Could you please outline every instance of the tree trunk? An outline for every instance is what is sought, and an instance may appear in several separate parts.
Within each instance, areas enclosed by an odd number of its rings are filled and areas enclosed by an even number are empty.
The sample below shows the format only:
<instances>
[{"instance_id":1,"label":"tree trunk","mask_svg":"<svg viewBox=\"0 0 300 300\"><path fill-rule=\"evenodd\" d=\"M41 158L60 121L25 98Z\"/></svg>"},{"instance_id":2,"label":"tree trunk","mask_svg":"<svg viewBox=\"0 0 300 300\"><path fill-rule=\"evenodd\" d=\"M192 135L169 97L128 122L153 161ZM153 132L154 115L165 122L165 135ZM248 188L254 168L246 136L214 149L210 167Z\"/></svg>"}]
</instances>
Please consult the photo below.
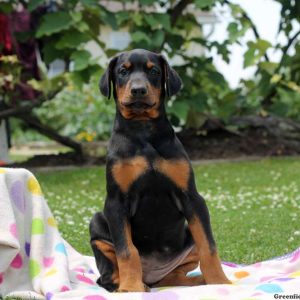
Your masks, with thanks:
<instances>
[{"instance_id":1,"label":"tree trunk","mask_svg":"<svg viewBox=\"0 0 300 300\"><path fill-rule=\"evenodd\" d=\"M83 158L83 151L81 143L76 142L70 138L58 134L55 130L48 126L43 124L37 117L32 114L32 110L36 107L38 107L44 103L45 101L49 101L54 98L59 91L57 90L52 92L48 96L43 95L36 101L32 103L23 106L17 107L10 107L3 103L4 109L1 109L0 114L0 121L7 118L12 117L18 118L25 122L29 127L35 130L53 140L57 141L57 142L73 149Z\"/></svg>"},{"instance_id":2,"label":"tree trunk","mask_svg":"<svg viewBox=\"0 0 300 300\"><path fill-rule=\"evenodd\" d=\"M61 135L56 132L55 130L48 126L41 123L41 122L37 117L32 115L33 114L28 114L26 115L19 115L18 118L22 120L31 128L48 137L53 140L57 141L59 143L69 147L75 150L79 155L83 156L83 153L81 144L67 137Z\"/></svg>"}]
</instances>

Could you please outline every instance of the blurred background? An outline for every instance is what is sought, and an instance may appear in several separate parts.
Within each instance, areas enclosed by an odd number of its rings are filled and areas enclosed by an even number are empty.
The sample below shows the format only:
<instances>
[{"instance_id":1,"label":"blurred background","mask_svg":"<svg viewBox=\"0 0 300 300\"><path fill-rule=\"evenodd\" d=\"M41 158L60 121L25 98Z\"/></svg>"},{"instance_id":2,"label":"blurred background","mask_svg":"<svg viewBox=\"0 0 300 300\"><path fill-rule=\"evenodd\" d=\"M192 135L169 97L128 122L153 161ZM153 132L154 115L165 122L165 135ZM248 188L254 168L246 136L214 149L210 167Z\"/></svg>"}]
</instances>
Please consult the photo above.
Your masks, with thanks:
<instances>
[{"instance_id":1,"label":"blurred background","mask_svg":"<svg viewBox=\"0 0 300 300\"><path fill-rule=\"evenodd\" d=\"M114 101L105 99L98 90L98 82L111 57L117 53L135 48L141 48L163 53L183 79L183 88L179 94L166 102L168 115L182 142L193 160L206 159L298 155L300 151L300 0L179 0L175 1L155 0L123 1L77 0L64 1L58 0L0 1L0 165L30 166L59 166L103 163L115 112Z\"/></svg>"}]
</instances>

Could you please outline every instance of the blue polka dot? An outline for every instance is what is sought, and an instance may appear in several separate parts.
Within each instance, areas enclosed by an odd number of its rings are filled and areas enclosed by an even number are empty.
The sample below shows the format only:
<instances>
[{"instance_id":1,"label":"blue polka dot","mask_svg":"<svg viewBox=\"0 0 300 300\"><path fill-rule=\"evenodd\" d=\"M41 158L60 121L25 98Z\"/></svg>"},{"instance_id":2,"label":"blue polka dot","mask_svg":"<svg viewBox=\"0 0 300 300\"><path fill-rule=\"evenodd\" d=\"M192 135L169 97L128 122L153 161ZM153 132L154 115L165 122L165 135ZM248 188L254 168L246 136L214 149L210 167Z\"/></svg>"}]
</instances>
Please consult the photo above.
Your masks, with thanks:
<instances>
[{"instance_id":1,"label":"blue polka dot","mask_svg":"<svg viewBox=\"0 0 300 300\"><path fill-rule=\"evenodd\" d=\"M92 286L88 288L91 290L98 290L102 289L98 286Z\"/></svg>"},{"instance_id":2,"label":"blue polka dot","mask_svg":"<svg viewBox=\"0 0 300 300\"><path fill-rule=\"evenodd\" d=\"M256 290L260 290L267 293L279 293L283 292L282 288L280 288L282 287L276 284L264 284L262 285L258 285L260 286L256 287Z\"/></svg>"},{"instance_id":3,"label":"blue polka dot","mask_svg":"<svg viewBox=\"0 0 300 300\"><path fill-rule=\"evenodd\" d=\"M66 248L65 247L63 243L60 243L55 246L55 250L58 252L60 252L65 255L67 256Z\"/></svg>"},{"instance_id":4,"label":"blue polka dot","mask_svg":"<svg viewBox=\"0 0 300 300\"><path fill-rule=\"evenodd\" d=\"M192 272L188 272L187 276L190 277L199 276L202 274L198 271L190 271Z\"/></svg>"}]
</instances>

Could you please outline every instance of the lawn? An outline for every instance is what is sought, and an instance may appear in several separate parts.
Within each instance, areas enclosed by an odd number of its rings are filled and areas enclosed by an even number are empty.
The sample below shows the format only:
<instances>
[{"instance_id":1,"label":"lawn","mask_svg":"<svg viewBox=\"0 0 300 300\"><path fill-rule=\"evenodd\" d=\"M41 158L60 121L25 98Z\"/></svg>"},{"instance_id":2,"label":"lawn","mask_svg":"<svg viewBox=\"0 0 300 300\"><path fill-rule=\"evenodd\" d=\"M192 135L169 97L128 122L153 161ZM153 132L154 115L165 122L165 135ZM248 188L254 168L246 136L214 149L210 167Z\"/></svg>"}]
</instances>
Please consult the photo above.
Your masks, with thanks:
<instances>
[{"instance_id":1,"label":"lawn","mask_svg":"<svg viewBox=\"0 0 300 300\"><path fill-rule=\"evenodd\" d=\"M226 163L213 163L202 165L194 165L198 189L205 198L210 209L212 224L219 250L222 260L244 263L251 263L287 253L300 246L300 158L277 158L258 161ZM79 251L84 254L91 255L89 244L88 224L93 213L102 209L105 196L105 171L103 166L95 168L81 168L65 171L41 172L36 174L51 209L58 223L62 236Z\"/></svg>"}]
</instances>

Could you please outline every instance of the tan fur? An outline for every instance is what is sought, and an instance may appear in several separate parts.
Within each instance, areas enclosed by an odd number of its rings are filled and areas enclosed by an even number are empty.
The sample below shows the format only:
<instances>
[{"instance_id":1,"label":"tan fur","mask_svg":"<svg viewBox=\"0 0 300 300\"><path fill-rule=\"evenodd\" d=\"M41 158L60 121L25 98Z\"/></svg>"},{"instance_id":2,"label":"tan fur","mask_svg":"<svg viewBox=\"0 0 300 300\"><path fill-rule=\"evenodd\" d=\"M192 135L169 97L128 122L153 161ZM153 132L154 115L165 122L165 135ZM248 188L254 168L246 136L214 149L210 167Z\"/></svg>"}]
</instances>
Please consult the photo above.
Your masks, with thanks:
<instances>
[{"instance_id":1,"label":"tan fur","mask_svg":"<svg viewBox=\"0 0 300 300\"><path fill-rule=\"evenodd\" d=\"M150 69L156 64L152 63L154 62L148 61L146 65L148 69Z\"/></svg>"},{"instance_id":2,"label":"tan fur","mask_svg":"<svg viewBox=\"0 0 300 300\"><path fill-rule=\"evenodd\" d=\"M118 102L117 104L119 108L120 112L123 116L124 118L129 119L130 119L131 114L130 110L123 105L122 102L126 102L125 99L130 99L131 95L130 89L129 88L129 84L126 85L121 87L117 86L116 89Z\"/></svg>"},{"instance_id":3,"label":"tan fur","mask_svg":"<svg viewBox=\"0 0 300 300\"><path fill-rule=\"evenodd\" d=\"M143 111L136 111L131 108L124 106L124 103L131 103L131 83L129 80L125 86L116 86L116 90L118 102L117 104L120 112L125 119L142 120L147 120L157 118L159 115L158 107L159 109L161 90L151 86L152 85L147 85L148 93L149 104L154 104L154 106L148 109L144 109Z\"/></svg>"},{"instance_id":4,"label":"tan fur","mask_svg":"<svg viewBox=\"0 0 300 300\"><path fill-rule=\"evenodd\" d=\"M197 217L194 217L189 223L189 228L190 230L198 250L200 261L200 266L204 279L207 284L227 284L231 283L227 278L224 273L221 266L221 262L216 250L212 251L211 250L202 225L199 221Z\"/></svg>"},{"instance_id":5,"label":"tan fur","mask_svg":"<svg viewBox=\"0 0 300 300\"><path fill-rule=\"evenodd\" d=\"M115 284L119 285L120 284L119 273L118 267L117 260L114 247L110 244L100 240L97 240L93 242L100 251L112 262L113 266L112 282Z\"/></svg>"},{"instance_id":6,"label":"tan fur","mask_svg":"<svg viewBox=\"0 0 300 300\"><path fill-rule=\"evenodd\" d=\"M149 98L152 100L150 102L154 104L155 102L155 105L147 111L147 114L150 119L153 119L158 117L159 116L159 112L158 110L160 102L161 90L150 85L148 87Z\"/></svg>"},{"instance_id":7,"label":"tan fur","mask_svg":"<svg viewBox=\"0 0 300 300\"><path fill-rule=\"evenodd\" d=\"M120 160L115 163L112 168L112 174L114 179L119 186L122 192L126 193L129 189L132 184L143 174L145 173L149 166L147 160L142 156L137 156L132 158Z\"/></svg>"},{"instance_id":8,"label":"tan fur","mask_svg":"<svg viewBox=\"0 0 300 300\"><path fill-rule=\"evenodd\" d=\"M129 69L131 66L132 65L131 62L127 61L129 62L126 62L122 65L127 69Z\"/></svg>"},{"instance_id":9,"label":"tan fur","mask_svg":"<svg viewBox=\"0 0 300 300\"><path fill-rule=\"evenodd\" d=\"M187 190L190 171L190 167L188 163L185 159L177 159L179 160L171 159L173 160L158 159L155 163L154 168L156 169L163 174L173 181L179 188L183 190Z\"/></svg>"},{"instance_id":10,"label":"tan fur","mask_svg":"<svg viewBox=\"0 0 300 300\"><path fill-rule=\"evenodd\" d=\"M131 226L127 223L124 228L127 248L122 254L117 256L118 268L119 266L120 285L118 289L119 292L145 292L145 287L142 281L142 268L140 259L138 251L134 245L132 241L131 232Z\"/></svg>"}]
</instances>

